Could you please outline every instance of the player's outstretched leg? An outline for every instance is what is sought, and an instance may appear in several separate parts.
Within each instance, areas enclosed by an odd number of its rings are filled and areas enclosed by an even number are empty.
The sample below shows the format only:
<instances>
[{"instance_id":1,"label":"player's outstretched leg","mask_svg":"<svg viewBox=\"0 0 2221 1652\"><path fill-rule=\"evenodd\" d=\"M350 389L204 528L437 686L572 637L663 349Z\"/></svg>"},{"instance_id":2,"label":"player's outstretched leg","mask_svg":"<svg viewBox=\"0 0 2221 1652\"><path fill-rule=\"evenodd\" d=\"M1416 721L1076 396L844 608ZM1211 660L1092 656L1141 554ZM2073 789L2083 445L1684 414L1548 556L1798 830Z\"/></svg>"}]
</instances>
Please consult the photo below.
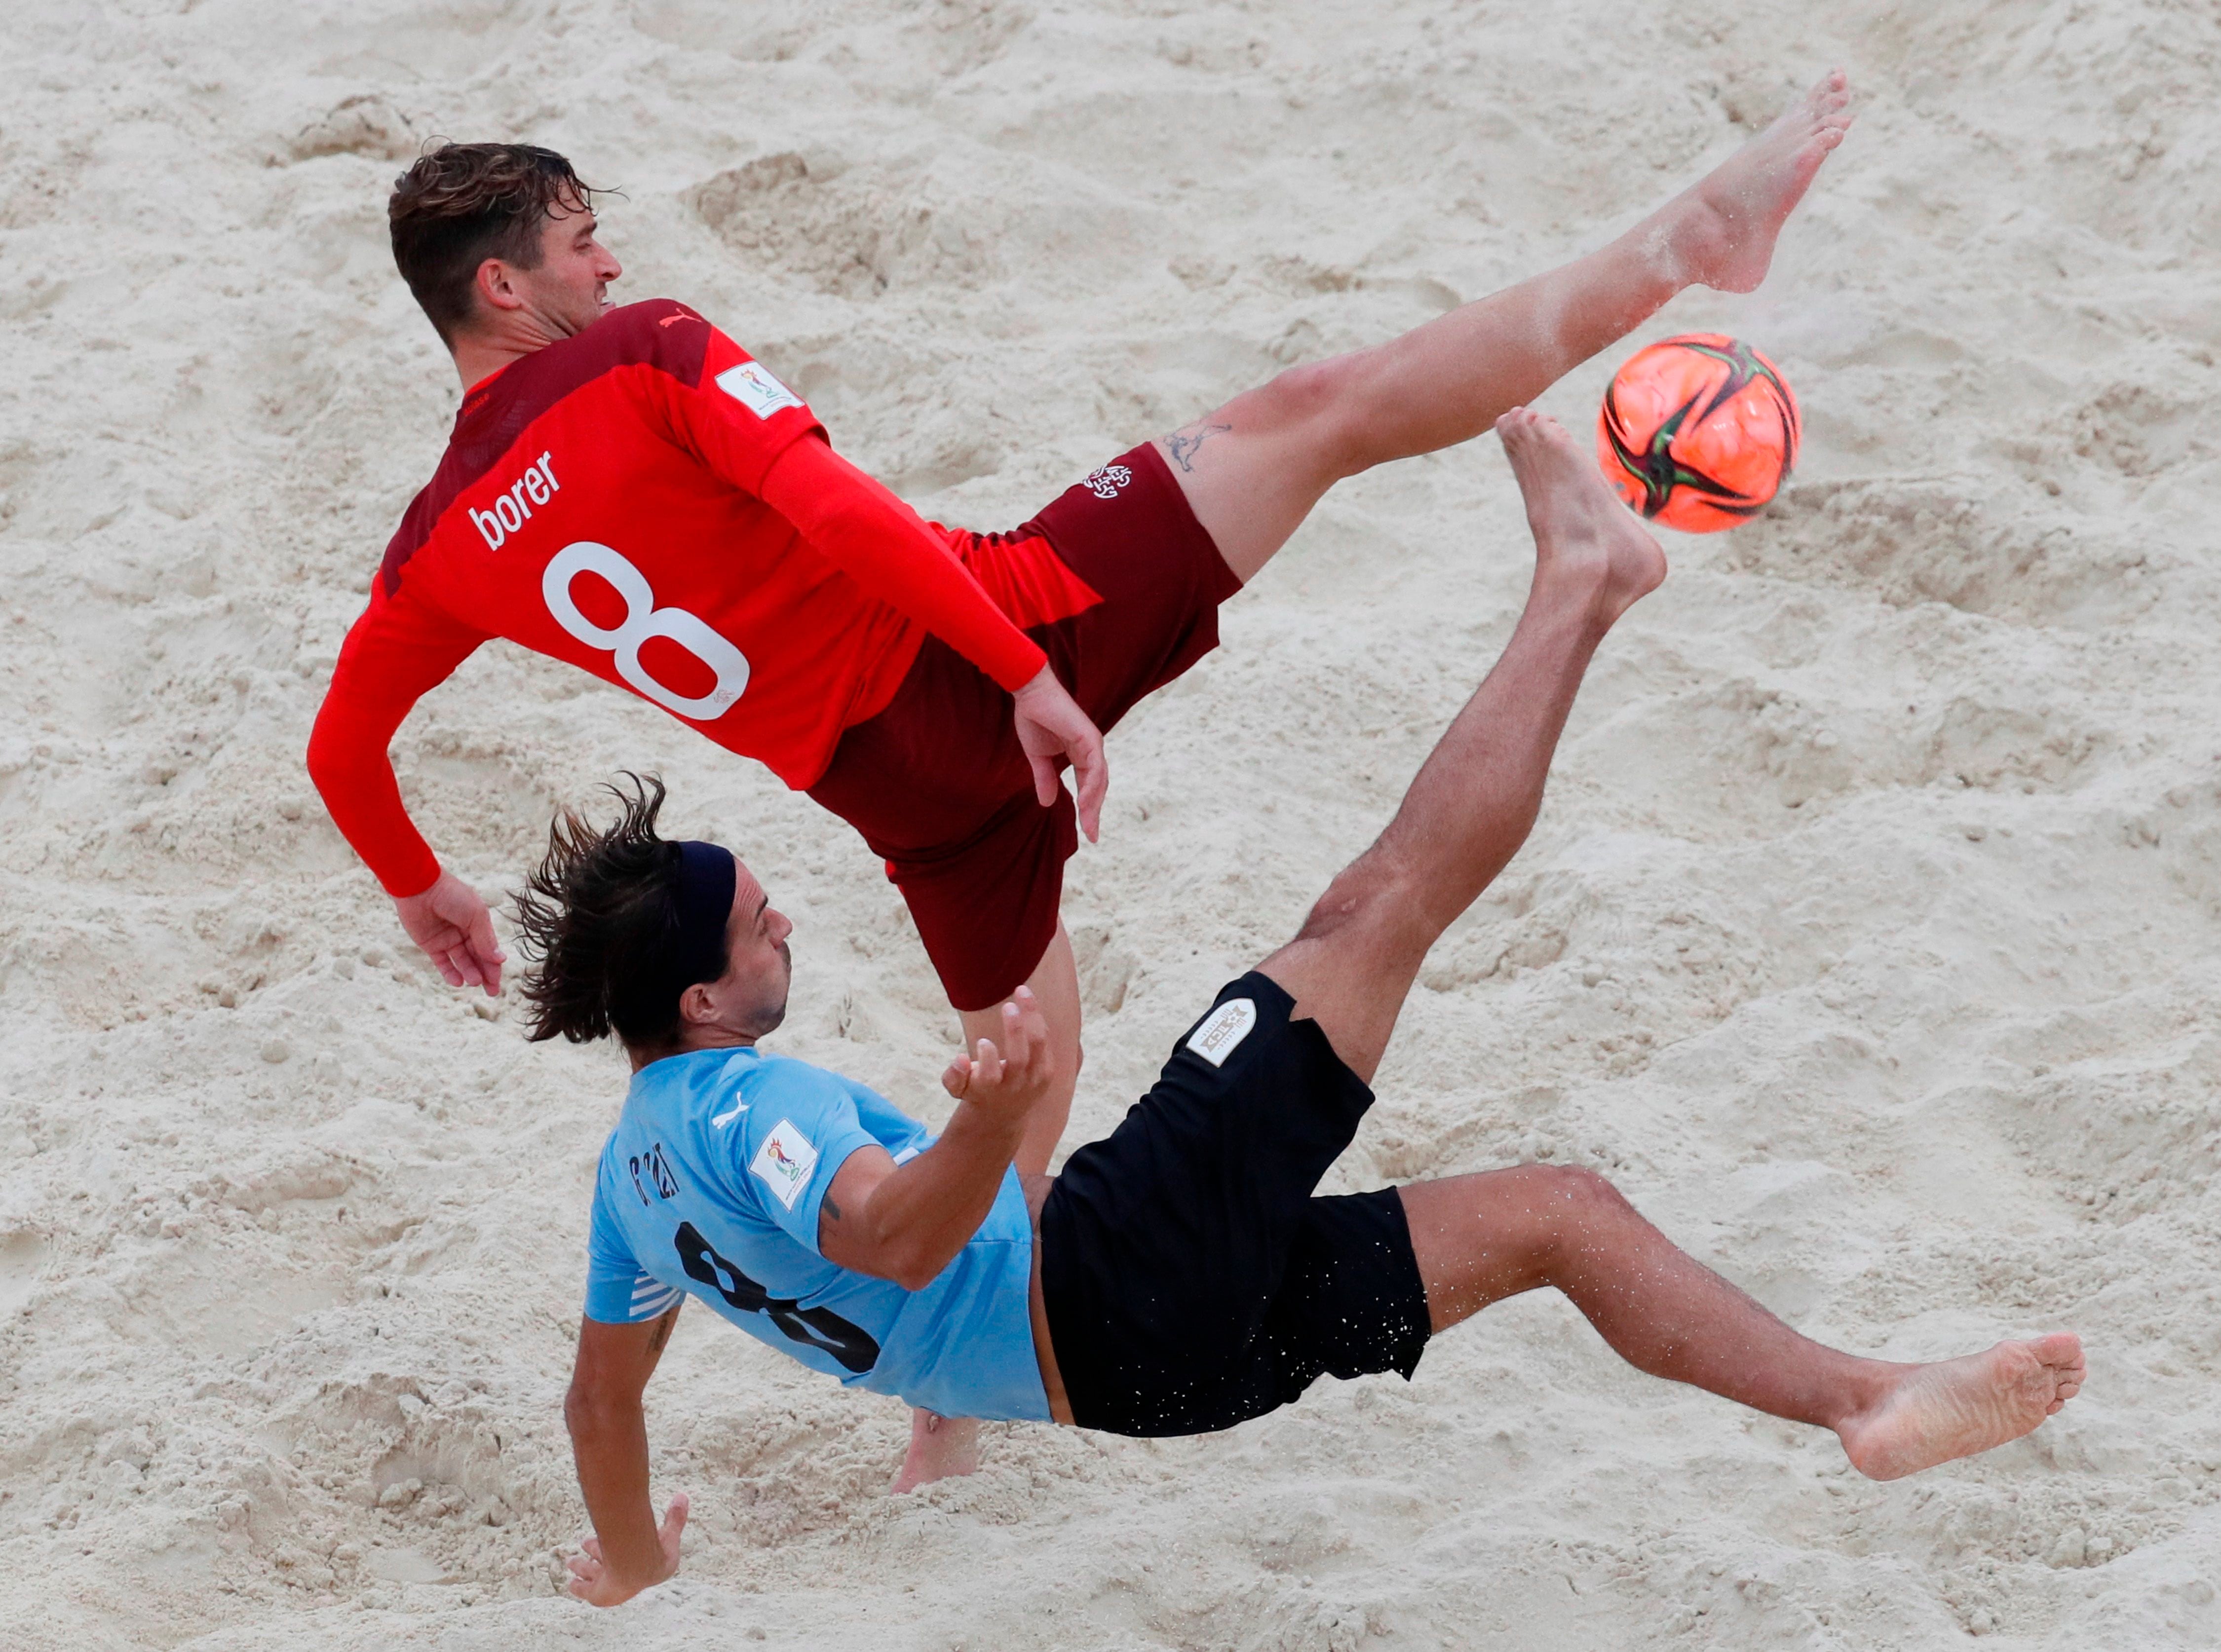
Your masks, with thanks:
<instances>
[{"instance_id":1,"label":"player's outstretched leg","mask_svg":"<svg viewBox=\"0 0 2221 1652\"><path fill-rule=\"evenodd\" d=\"M1771 1414L1836 1431L1854 1468L1886 1481L2002 1444L2032 1431L2078 1393L2086 1372L2079 1340L2067 1333L1999 1343L1984 1353L1936 1363L1909 1365L1854 1357L1803 1337L1736 1287L1674 1247L1601 1176L1578 1168L1532 1165L1405 1186L1400 1191L1436 1333L1497 1300L1547 1285L1561 1289L1622 1357L1649 1374L1693 1385Z\"/></svg>"},{"instance_id":2,"label":"player's outstretched leg","mask_svg":"<svg viewBox=\"0 0 2221 1652\"><path fill-rule=\"evenodd\" d=\"M1440 1331L1503 1297L1548 1284L1563 1291L1630 1363L1781 1416L1835 1429L1855 1468L1881 1480L1991 1448L2030 1431L2078 1391L2085 1373L2078 1340L2063 1335L1999 1344L1982 1355L1925 1366L1857 1359L1808 1340L1671 1244L1598 1175L1576 1169L1532 1165L1401 1188L1432 1331ZM1498 422L1536 539L1536 569L1529 604L1502 658L1430 755L1383 836L1329 885L1295 940L1259 967L1296 997L1296 1013L1315 1017L1341 1058L1369 1083L1425 951L1517 852L1538 811L1549 762L1587 662L1612 623L1664 577L1658 545L1620 504L1573 439L1549 419L1517 408Z\"/></svg>"},{"instance_id":3,"label":"player's outstretched leg","mask_svg":"<svg viewBox=\"0 0 2221 1652\"><path fill-rule=\"evenodd\" d=\"M1533 827L1556 743L1590 658L1613 622L1664 578L1666 560L1655 539L1620 502L1572 437L1548 417L1517 408L1497 423L1523 494L1537 557L1529 601L1504 655L1434 748L1381 838L1329 885L1296 938L1259 967L1297 999L1297 1013L1317 1019L1338 1055L1363 1081L1371 1082L1407 992L1429 948L1507 863Z\"/></svg>"},{"instance_id":4,"label":"player's outstretched leg","mask_svg":"<svg viewBox=\"0 0 2221 1652\"><path fill-rule=\"evenodd\" d=\"M1529 402L1573 367L1626 334L1689 284L1748 291L1765 277L1782 226L1850 123L1847 81L1833 71L1734 156L1606 247L1564 267L1452 311L1385 345L1292 369L1160 441L1192 508L1236 576L1246 582L1281 546L1332 483L1381 463L1451 446L1479 435L1509 408Z\"/></svg>"}]
</instances>

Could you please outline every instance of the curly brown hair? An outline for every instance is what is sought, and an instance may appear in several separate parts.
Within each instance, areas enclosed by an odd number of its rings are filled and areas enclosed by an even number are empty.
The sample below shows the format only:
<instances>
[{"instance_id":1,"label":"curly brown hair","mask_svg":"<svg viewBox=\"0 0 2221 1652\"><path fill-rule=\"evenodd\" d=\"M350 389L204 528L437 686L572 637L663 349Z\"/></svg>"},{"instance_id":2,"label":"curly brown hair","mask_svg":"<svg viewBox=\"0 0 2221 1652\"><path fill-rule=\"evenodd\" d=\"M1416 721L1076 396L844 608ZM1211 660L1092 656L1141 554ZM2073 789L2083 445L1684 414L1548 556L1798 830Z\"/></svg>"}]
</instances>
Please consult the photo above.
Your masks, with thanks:
<instances>
[{"instance_id":1,"label":"curly brown hair","mask_svg":"<svg viewBox=\"0 0 2221 1652\"><path fill-rule=\"evenodd\" d=\"M476 272L485 259L495 256L529 270L541 261L541 225L551 213L590 210L602 191L583 184L568 159L551 149L524 144L448 143L422 156L396 182L387 209L396 265L443 340L452 344L456 330L470 318Z\"/></svg>"},{"instance_id":2,"label":"curly brown hair","mask_svg":"<svg viewBox=\"0 0 2221 1652\"><path fill-rule=\"evenodd\" d=\"M679 845L661 838L655 828L666 789L660 778L625 773L630 787L607 786L621 807L618 819L602 828L568 809L551 826L547 855L514 899L522 949L536 965L522 983L521 994L530 1007L530 1037L535 1042L560 1036L573 1042L591 1042L612 1033L634 1050L666 1047L678 1033L679 994L693 977L672 973L681 926L679 908Z\"/></svg>"}]
</instances>

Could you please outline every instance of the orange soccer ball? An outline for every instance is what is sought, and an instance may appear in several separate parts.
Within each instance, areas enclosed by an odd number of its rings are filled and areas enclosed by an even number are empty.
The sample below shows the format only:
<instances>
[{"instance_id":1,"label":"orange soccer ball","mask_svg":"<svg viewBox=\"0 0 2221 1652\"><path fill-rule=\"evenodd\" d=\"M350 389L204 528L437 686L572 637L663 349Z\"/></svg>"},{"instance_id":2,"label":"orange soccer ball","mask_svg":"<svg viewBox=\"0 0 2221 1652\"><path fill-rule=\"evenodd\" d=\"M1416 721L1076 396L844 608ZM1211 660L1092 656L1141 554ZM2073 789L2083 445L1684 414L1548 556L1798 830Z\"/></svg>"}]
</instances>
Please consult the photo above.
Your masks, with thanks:
<instances>
[{"instance_id":1,"label":"orange soccer ball","mask_svg":"<svg viewBox=\"0 0 2221 1652\"><path fill-rule=\"evenodd\" d=\"M1604 398L1598 433L1598 463L1626 502L1647 519L1688 533L1720 531L1748 520L1771 501L1791 474L1798 454L1802 422L1795 397L1774 364L1746 343L1720 334L1691 334L1669 339L1642 349L1619 369Z\"/></svg>"}]
</instances>

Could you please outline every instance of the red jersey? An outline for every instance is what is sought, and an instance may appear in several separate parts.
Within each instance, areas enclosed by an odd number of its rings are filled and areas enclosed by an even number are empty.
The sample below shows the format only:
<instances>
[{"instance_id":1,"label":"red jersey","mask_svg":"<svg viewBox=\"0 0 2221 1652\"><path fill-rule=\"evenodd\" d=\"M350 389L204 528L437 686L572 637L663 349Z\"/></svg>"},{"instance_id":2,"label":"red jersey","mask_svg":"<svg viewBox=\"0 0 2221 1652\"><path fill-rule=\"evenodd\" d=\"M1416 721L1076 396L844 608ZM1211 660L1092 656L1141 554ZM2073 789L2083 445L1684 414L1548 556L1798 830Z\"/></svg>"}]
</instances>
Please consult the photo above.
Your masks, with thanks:
<instances>
[{"instance_id":1,"label":"red jersey","mask_svg":"<svg viewBox=\"0 0 2221 1652\"><path fill-rule=\"evenodd\" d=\"M391 895L420 893L438 877L439 863L404 811L385 748L411 706L493 636L572 663L657 704L728 749L760 760L792 788L808 788L824 770L842 732L886 706L931 632L1008 691L1023 685L1045 663L1004 607L1026 608L1028 623L1089 605L1094 593L1075 589L1015 603L1007 588L1026 570L982 568L1004 604L991 597L957 553L958 536L924 522L885 488L834 454L808 407L729 339L682 304L660 299L616 309L583 333L522 358L466 394L443 460L391 540L366 611L347 635L310 742L308 766L337 825Z\"/></svg>"}]
</instances>

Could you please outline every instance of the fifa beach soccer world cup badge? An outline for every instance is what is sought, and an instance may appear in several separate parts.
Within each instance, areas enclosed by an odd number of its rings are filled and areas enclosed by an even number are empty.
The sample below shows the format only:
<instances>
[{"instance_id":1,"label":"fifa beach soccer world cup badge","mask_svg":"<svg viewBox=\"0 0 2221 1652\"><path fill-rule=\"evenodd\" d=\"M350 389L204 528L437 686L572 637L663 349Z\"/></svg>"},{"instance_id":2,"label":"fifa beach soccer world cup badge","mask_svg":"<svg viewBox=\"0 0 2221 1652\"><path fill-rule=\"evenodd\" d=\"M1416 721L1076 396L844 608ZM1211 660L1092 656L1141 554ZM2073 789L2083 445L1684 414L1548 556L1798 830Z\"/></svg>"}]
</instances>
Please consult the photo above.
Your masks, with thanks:
<instances>
[{"instance_id":1,"label":"fifa beach soccer world cup badge","mask_svg":"<svg viewBox=\"0 0 2221 1652\"><path fill-rule=\"evenodd\" d=\"M752 1172L764 1182L786 1209L791 1209L802 1191L808 1186L817 1160L816 1149L790 1120L782 1119L766 1140L751 1164Z\"/></svg>"}]
</instances>

